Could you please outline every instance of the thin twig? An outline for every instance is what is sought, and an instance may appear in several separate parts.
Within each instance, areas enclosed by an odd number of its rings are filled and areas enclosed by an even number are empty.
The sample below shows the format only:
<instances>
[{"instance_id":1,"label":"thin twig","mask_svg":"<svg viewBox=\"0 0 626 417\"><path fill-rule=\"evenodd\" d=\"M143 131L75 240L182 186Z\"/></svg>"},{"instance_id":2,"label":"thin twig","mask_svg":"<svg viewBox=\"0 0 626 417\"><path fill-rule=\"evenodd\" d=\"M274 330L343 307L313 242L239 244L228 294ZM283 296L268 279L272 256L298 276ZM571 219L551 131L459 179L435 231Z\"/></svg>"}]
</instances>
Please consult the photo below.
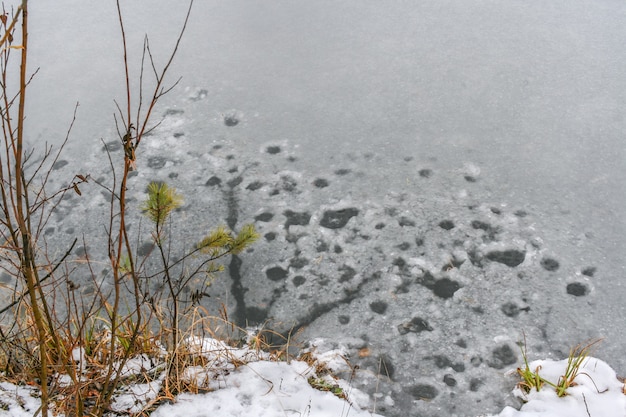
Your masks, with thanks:
<instances>
[{"instance_id":1,"label":"thin twig","mask_svg":"<svg viewBox=\"0 0 626 417\"><path fill-rule=\"evenodd\" d=\"M586 410L588 417L592 417L591 416L586 399L585 395L584 394L583 392L582 395Z\"/></svg>"},{"instance_id":2,"label":"thin twig","mask_svg":"<svg viewBox=\"0 0 626 417\"><path fill-rule=\"evenodd\" d=\"M71 253L74 247L77 242L77 238L75 238L73 242L69 248L66 252L56 264L53 269L42 278L41 277L40 283L44 282L54 274L54 273ZM17 300L14 301L0 310L0 315L16 305L17 304L22 301L22 300L28 293L24 293L19 296Z\"/></svg>"}]
</instances>

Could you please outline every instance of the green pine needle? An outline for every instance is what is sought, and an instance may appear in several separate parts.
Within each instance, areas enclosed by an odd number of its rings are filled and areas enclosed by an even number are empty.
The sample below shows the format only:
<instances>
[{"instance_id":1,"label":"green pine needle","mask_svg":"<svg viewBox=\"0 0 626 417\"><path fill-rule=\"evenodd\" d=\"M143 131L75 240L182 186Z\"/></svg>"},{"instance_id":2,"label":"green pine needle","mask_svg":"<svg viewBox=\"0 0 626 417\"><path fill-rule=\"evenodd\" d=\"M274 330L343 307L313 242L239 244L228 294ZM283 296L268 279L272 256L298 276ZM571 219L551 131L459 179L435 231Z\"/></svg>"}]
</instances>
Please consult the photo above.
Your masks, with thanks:
<instances>
[{"instance_id":1,"label":"green pine needle","mask_svg":"<svg viewBox=\"0 0 626 417\"><path fill-rule=\"evenodd\" d=\"M183 202L183 199L181 195L177 193L175 189L170 187L166 183L160 182L151 182L148 186L148 196L142 207L145 215L156 225L160 228L173 210L181 206Z\"/></svg>"},{"instance_id":2,"label":"green pine needle","mask_svg":"<svg viewBox=\"0 0 626 417\"><path fill-rule=\"evenodd\" d=\"M222 253L226 252L234 254L238 254L244 249L257 240L260 236L256 231L253 224L248 224L243 226L241 230L236 237L233 237L232 232L228 230L225 226L220 226L214 230L198 244L198 247L203 253L208 254L213 258L217 257Z\"/></svg>"},{"instance_id":3,"label":"green pine needle","mask_svg":"<svg viewBox=\"0 0 626 417\"><path fill-rule=\"evenodd\" d=\"M219 226L215 229L206 237L200 242L198 244L198 248L204 253L211 254L211 257L215 257L215 255L219 253L220 249L226 250L230 247L234 240L230 231L224 226Z\"/></svg>"},{"instance_id":4,"label":"green pine needle","mask_svg":"<svg viewBox=\"0 0 626 417\"><path fill-rule=\"evenodd\" d=\"M244 249L256 241L260 236L256 231L253 224L245 224L242 228L237 236L234 240L231 246L231 252L234 254L238 254Z\"/></svg>"}]
</instances>

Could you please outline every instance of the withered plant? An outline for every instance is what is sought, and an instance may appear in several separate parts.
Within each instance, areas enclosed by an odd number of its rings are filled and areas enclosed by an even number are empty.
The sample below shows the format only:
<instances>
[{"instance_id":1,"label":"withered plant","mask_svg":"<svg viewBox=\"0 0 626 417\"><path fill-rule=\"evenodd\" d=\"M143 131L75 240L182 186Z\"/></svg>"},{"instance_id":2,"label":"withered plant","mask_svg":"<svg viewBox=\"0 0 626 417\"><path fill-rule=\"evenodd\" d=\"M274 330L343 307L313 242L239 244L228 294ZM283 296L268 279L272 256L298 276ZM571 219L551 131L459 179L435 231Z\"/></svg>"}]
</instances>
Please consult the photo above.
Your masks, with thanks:
<instances>
[{"instance_id":1,"label":"withered plant","mask_svg":"<svg viewBox=\"0 0 626 417\"><path fill-rule=\"evenodd\" d=\"M104 180L95 181L86 173L76 173L65 181L66 185L51 191L50 178L57 174L53 169L69 139L76 115L77 105L63 141L59 147L38 143L28 149L25 130L27 88L37 73L28 71L28 1L24 0L14 11L1 10L0 19L0 117L3 132L0 162L0 269L10 279L0 292L9 296L5 305L0 305L0 372L14 383L36 385L41 391L41 415L47 417L53 410L72 415L103 416L111 407L115 394L128 376L127 365L131 359L143 355L157 358L162 364L144 373L146 378L157 378L156 373L166 372L162 397L172 398L184 385L181 379L185 366L198 362L186 350L186 340L198 324L207 322L205 310L198 309L198 300L205 294L213 274L223 269L216 261L230 254L237 254L258 238L253 226L245 225L237 234L221 226L198 238L198 244L172 260L170 254L172 242L178 237L171 235L169 226L175 219L173 212L182 203L182 196L165 183L151 183L142 209L152 225L151 236L156 250L140 257L132 243L141 237L129 233L127 192L135 186L129 172L141 168L141 144L159 124L152 121L158 101L177 85L178 80L166 86L166 75L176 55L194 5L191 0L176 43L164 66L158 70L147 35L144 39L136 90L132 88L126 33L121 5L116 0L123 59L126 98L117 103L114 121L123 152L122 157L107 149L111 174ZM93 267L95 261L87 251L78 256L74 250L79 238L67 243L60 256L52 257L43 234L52 214L69 193L81 196L85 187L95 183L110 195L104 243L106 247L110 289L106 289ZM86 274L94 290L87 293L78 290ZM195 281L201 284L195 291L185 291ZM157 257L156 262L147 262L151 256Z\"/></svg>"}]
</instances>

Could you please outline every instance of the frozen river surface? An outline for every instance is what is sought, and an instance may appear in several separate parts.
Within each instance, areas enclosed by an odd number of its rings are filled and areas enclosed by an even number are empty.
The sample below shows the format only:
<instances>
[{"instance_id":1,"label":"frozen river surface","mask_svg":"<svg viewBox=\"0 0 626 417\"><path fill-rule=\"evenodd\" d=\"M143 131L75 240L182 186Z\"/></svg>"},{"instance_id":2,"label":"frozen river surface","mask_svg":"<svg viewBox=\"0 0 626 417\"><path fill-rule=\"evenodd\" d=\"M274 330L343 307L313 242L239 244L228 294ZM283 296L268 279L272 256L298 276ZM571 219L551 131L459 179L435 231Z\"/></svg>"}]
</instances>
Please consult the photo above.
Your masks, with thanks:
<instances>
[{"instance_id":1,"label":"frozen river surface","mask_svg":"<svg viewBox=\"0 0 626 417\"><path fill-rule=\"evenodd\" d=\"M173 228L190 245L212 226L225 223L234 228L253 221L263 237L250 251L234 259L214 284L206 305L215 315L222 302L239 325L263 325L283 333L296 328L300 341L322 338L347 347L350 361L361 369L354 383L376 397L378 413L390 416L469 416L498 412L505 404L516 404L508 393L516 381L503 374L522 360L517 344L526 334L529 358L564 358L571 346L600 336L606 339L595 353L625 376L623 301L626 176L626 95L624 3L618 1L486 2L488 1L404 2L345 1L197 2L171 77L184 79L157 109L163 122L138 151L138 172L130 180L131 208L138 208L148 181L167 181L186 197ZM101 139L115 147L113 99L124 97L120 45L114 4L67 1L31 6L32 65L42 67L31 89L29 129L34 140L60 141L76 101L81 103L71 142L55 173L59 186L79 172L103 179L109 174ZM155 55L163 57L172 45L185 12L178 1L135 1L126 11L130 42L140 47L144 32L149 32ZM109 202L96 186L65 201L49 226L49 240L63 243L85 233L98 240ZM87 245L92 258L102 257L99 242ZM140 237L147 246L151 237L147 231Z\"/></svg>"}]
</instances>

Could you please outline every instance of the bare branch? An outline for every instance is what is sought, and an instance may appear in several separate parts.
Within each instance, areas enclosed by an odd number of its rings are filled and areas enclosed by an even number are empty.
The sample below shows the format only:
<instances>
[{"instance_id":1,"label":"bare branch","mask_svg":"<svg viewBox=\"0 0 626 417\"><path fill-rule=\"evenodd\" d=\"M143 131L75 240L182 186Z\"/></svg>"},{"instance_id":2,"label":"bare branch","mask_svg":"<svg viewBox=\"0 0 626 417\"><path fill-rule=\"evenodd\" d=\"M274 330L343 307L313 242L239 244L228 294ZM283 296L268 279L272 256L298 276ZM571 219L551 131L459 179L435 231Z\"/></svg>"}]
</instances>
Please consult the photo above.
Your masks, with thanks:
<instances>
[{"instance_id":1,"label":"bare branch","mask_svg":"<svg viewBox=\"0 0 626 417\"><path fill-rule=\"evenodd\" d=\"M116 0L119 21L121 34L122 35L124 63L127 97L127 107L128 111L126 120L130 123L131 117L130 111L131 107L131 93L129 73L128 62L127 48L125 30L121 11L120 2L119 0Z\"/></svg>"},{"instance_id":2,"label":"bare branch","mask_svg":"<svg viewBox=\"0 0 626 417\"><path fill-rule=\"evenodd\" d=\"M70 254L77 242L77 238L75 238L73 242L63 256L56 263L53 269L40 280L40 284L44 282L50 278L58 268L62 265L65 260ZM29 294L23 292L18 298L18 299L14 301L0 310L0 314L2 314L19 303Z\"/></svg>"},{"instance_id":3,"label":"bare branch","mask_svg":"<svg viewBox=\"0 0 626 417\"><path fill-rule=\"evenodd\" d=\"M137 120L137 130L138 128L136 146L138 146L146 130L149 119L158 99L163 95L158 93L162 90L161 86L168 70L171 65L180 45L183 36L186 29L193 5L193 0L191 0L188 7L186 16L182 27L174 48L166 64L157 79L157 84L154 91L152 100L144 119L141 124Z\"/></svg>"}]
</instances>

